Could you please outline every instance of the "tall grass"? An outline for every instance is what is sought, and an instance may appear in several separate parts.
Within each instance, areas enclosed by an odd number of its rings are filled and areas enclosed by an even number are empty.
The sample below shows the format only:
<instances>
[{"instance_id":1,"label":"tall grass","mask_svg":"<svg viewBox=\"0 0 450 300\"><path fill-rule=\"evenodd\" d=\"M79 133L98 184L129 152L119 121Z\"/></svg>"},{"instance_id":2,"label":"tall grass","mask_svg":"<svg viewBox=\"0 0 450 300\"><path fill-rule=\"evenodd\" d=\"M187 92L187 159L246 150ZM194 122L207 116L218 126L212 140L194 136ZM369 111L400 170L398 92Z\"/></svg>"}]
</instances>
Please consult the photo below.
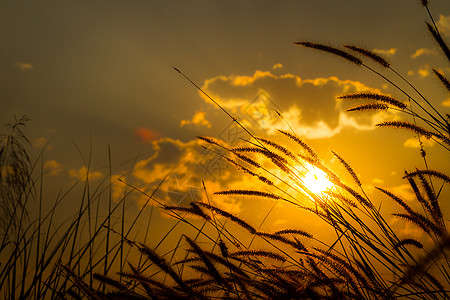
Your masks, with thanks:
<instances>
[{"instance_id":1,"label":"tall grass","mask_svg":"<svg viewBox=\"0 0 450 300\"><path fill-rule=\"evenodd\" d=\"M0 230L0 299L66 299L71 296L78 299L79 288L85 288L84 292L90 291L96 277L107 274L112 270L121 270L126 264L128 255L123 246L124 240L130 235L136 236L136 225L145 207L135 215L128 214L131 225L125 226L124 214L129 205L126 199L130 197L130 191L126 191L116 202L112 198L113 173L118 171L112 165L110 150L108 148L108 175L94 185L90 177L90 153L87 158L79 151L87 169L86 177L72 183L66 188L61 188L53 202L46 190L53 179L44 166L45 149L35 155L35 161L30 159L31 146L24 132L24 127L29 120L26 116L15 120L13 124L6 124L5 132L0 139L0 199L1 203ZM66 208L73 207L74 200L78 205L78 209L72 213ZM119 234L112 232L116 226L123 228ZM87 284L82 284L73 278L87 280ZM97 288L105 291L105 285L101 285Z\"/></svg>"},{"instance_id":2,"label":"tall grass","mask_svg":"<svg viewBox=\"0 0 450 300\"><path fill-rule=\"evenodd\" d=\"M27 140L20 129L26 120L20 120L9 126L11 130L2 147L2 182L2 205L8 208L3 219L13 226L2 226L0 290L4 298L13 298L168 299L386 299L447 299L450 295L450 238L446 226L447 217L441 206L443 190L449 188L450 176L443 172L428 168L427 155L421 139L433 139L445 152L450 150L450 115L444 115L384 58L373 52L355 45L344 45L340 48L300 40L294 44L343 58L381 77L403 95L402 100L378 93L359 93L339 96L344 101L370 100L348 110L352 113L393 110L404 113L405 120L384 121L376 126L411 131L419 139L422 157L427 167L405 172L404 179L414 193L417 206L386 189L377 186L378 196L393 202L399 209L391 214L423 233L423 238L403 238L389 220L392 215L384 215L366 191L356 171L344 157L333 151L334 156L350 176L341 176L327 166L316 152L294 132L280 131L277 140L256 136L217 102L179 70L175 69L210 99L249 135L249 140L237 146L230 146L209 137L199 137L205 144L225 151L217 152L236 169L260 182L260 187L215 191L214 197L249 197L284 203L296 209L297 218L308 217L327 226L335 235L331 242L326 242L320 233L308 232L301 228L286 228L273 232L267 232L232 213L212 204L210 193L203 184L204 200L193 201L187 205L168 205L156 198L156 189L151 195L121 180L128 189L119 202L113 202L111 196L112 172L110 151L108 151L108 175L99 186L93 187L88 175L83 182L78 212L59 227L52 228L54 215L64 199L75 189L75 185L60 194L49 212L42 212L42 183L44 176L42 155L33 165L26 154ZM131 236L133 229L149 202L153 202L178 221L153 249L146 245L147 232L142 243ZM138 192L148 199L131 221L131 225L125 228L126 199L133 192ZM325 192L315 192L303 178L312 168L321 171L332 184ZM175 248L165 253L159 247L171 232L182 223L196 232L194 237L182 233ZM427 28L449 62L450 52L429 12L427 1L421 1L430 18ZM25 204L32 199L39 200L37 218L30 218ZM450 82L441 71L433 69L437 80L450 92ZM4 178L9 169L20 171L20 176L6 182ZM106 205L108 213L104 217L98 213L100 205ZM32 179L33 170L39 169L41 165L37 179ZM90 169L89 157L85 164Z\"/></svg>"},{"instance_id":3,"label":"tall grass","mask_svg":"<svg viewBox=\"0 0 450 300\"><path fill-rule=\"evenodd\" d=\"M390 216L383 214L366 192L356 172L347 161L336 152L331 152L348 173L351 181L347 182L326 166L316 152L294 133L278 131L286 143L255 136L216 101L179 70L174 68L249 134L250 140L239 146L232 147L208 137L199 137L207 144L227 151L222 157L242 172L259 180L262 186L258 189L241 188L214 192L215 197L256 197L277 201L283 201L298 209L299 217L308 213L329 226L336 236L334 242L327 244L317 235L298 228L288 228L274 232L264 232L235 215L211 204L205 188L206 201L195 201L186 206L168 206L159 202L160 206L174 217L197 229L200 236L204 235L202 242L183 235L186 252L185 258L173 263L160 254L141 243L128 240L128 244L146 257L155 273L143 270L130 263L129 271L119 273L134 283L121 287L111 278L96 278L109 286L110 290L101 296L121 298L213 298L260 299L324 298L341 299L448 299L450 290L450 261L448 252L450 241L440 203L443 189L448 189L450 178L447 174L428 168L427 156L422 143L422 139L432 139L446 151L450 150L450 117L442 113L384 58L371 51L355 45L345 45L341 48L300 40L294 44L340 57L368 70L383 79L403 95L402 100L378 93L358 93L339 96L344 101L358 101L362 99L370 102L350 108L349 112L394 110L404 114L407 119L381 122L377 126L411 131L419 139L421 154L427 167L406 172L404 177L414 194L420 209L413 208L410 203L388 190L377 186L380 195L394 202L400 211L391 214L424 233L424 238L402 238L389 221ZM313 192L303 180L311 166L322 171L334 186L323 193ZM421 3L429 14L431 23L427 23L428 30L450 62L448 47L433 20L426 1ZM433 69L436 79L449 91L449 81L441 71ZM233 226L241 227L251 240L249 244L232 231ZM254 240L266 243L266 249L255 249L250 246ZM181 269L190 268L191 272L183 278ZM195 218L204 221L200 229L194 222ZM281 171L274 174L273 167ZM161 276L160 272L169 276Z\"/></svg>"}]
</instances>

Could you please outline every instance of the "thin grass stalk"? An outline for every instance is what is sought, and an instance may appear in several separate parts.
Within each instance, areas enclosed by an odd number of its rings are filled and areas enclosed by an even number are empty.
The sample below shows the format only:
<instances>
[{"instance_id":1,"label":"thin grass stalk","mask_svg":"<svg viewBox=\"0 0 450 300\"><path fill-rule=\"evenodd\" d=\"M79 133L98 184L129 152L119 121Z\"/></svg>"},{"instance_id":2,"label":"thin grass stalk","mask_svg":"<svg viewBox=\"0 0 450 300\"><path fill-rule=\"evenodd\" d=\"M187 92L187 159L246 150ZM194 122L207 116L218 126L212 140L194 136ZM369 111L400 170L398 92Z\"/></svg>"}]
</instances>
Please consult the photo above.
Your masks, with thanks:
<instances>
[{"instance_id":1,"label":"thin grass stalk","mask_svg":"<svg viewBox=\"0 0 450 300\"><path fill-rule=\"evenodd\" d=\"M437 125L441 128L446 128L445 124L447 123L445 119L434 107L409 81L396 71L394 69L390 68L393 72L409 85L432 109L443 121L444 123L438 119L426 110L423 106L400 87L385 76L368 66L363 64L364 67L376 74L394 86L398 90L402 93L417 105L421 110L435 121ZM439 129L433 123L428 123L433 129L439 132Z\"/></svg>"},{"instance_id":2,"label":"thin grass stalk","mask_svg":"<svg viewBox=\"0 0 450 300\"><path fill-rule=\"evenodd\" d=\"M373 257L389 269L391 269L385 264L387 263L392 267L396 269L400 268L391 258L396 257L389 255L382 250L377 245L373 243L375 241L386 250L391 250L387 247L383 247L384 243L382 241L363 221L356 217L354 220L360 225L363 232L361 232L352 225L336 210L331 210L337 218L334 219L342 224L345 228L349 229L349 232L356 237L376 253L383 259L387 262L385 263L375 256L369 251L366 252ZM371 240L368 234L370 232L370 236L376 240ZM363 246L358 243L358 247L363 247ZM341 228L340 231L344 232ZM344 236L348 236L347 234Z\"/></svg>"},{"instance_id":3,"label":"thin grass stalk","mask_svg":"<svg viewBox=\"0 0 450 300\"><path fill-rule=\"evenodd\" d=\"M103 271L105 276L107 275L108 257L109 250L110 234L109 228L111 228L111 222L110 218L111 214L112 190L112 167L111 152L110 145L108 145L108 165L109 175L108 196L108 212L106 234L106 243L105 247L106 249L106 253L104 263L104 269ZM104 284L103 287L103 292L104 294L106 288Z\"/></svg>"},{"instance_id":4,"label":"thin grass stalk","mask_svg":"<svg viewBox=\"0 0 450 300\"><path fill-rule=\"evenodd\" d=\"M139 249L141 251L151 260L157 265L165 272L172 277L173 280L184 290L189 294L195 297L198 296L191 288L187 286L183 280L179 277L167 263L164 259L160 257L152 250L146 246L142 244L140 244Z\"/></svg>"},{"instance_id":5,"label":"thin grass stalk","mask_svg":"<svg viewBox=\"0 0 450 300\"><path fill-rule=\"evenodd\" d=\"M206 218L202 225L200 229L196 234L193 240L194 242L198 242L197 241L200 235L200 232L203 232L203 230L207 223L211 221L210 220L206 220ZM184 266L183 264L181 268L180 276L183 276ZM175 253L175 251L174 251L170 262L171 262L173 257ZM185 258L186 259L188 255L188 253L187 252ZM180 243L181 241L182 235L179 240ZM212 244L215 245L215 244L216 243ZM177 249L176 247L175 249Z\"/></svg>"},{"instance_id":6,"label":"thin grass stalk","mask_svg":"<svg viewBox=\"0 0 450 300\"><path fill-rule=\"evenodd\" d=\"M42 221L42 209L43 177L43 168L44 170L43 154L40 159L41 163L40 168L41 172L40 177L39 199L38 218L38 231L37 236L36 257L36 261L35 268L36 272L38 271L39 267L39 260L40 254L39 256L40 246L41 227ZM35 292L36 294L39 290L40 292L40 287L41 281L39 281ZM21 296L22 298L24 294L24 290L22 288L21 292ZM25 280L23 277L22 281L24 284ZM42 255L43 258L45 255L45 251Z\"/></svg>"},{"instance_id":7,"label":"thin grass stalk","mask_svg":"<svg viewBox=\"0 0 450 300\"><path fill-rule=\"evenodd\" d=\"M448 79L440 72L433 68L432 70L435 75L441 82L447 90L448 91L450 92L450 83Z\"/></svg>"},{"instance_id":8,"label":"thin grass stalk","mask_svg":"<svg viewBox=\"0 0 450 300\"><path fill-rule=\"evenodd\" d=\"M308 197L300 190L295 186L291 184L284 179L278 176L272 172L262 166L261 167L262 171L263 171L272 176L281 182L281 183L285 184L301 195L302 195L306 198ZM300 204L293 202L294 201L298 201L298 199L289 193L285 190L275 185L273 185L272 181L268 181L270 182L269 184L274 186L275 188L288 197L292 198L291 203L295 205L300 207ZM219 153L212 150L214 152L218 155L222 156L225 160L230 161L234 166L234 163L227 157L222 154ZM262 181L266 183L267 183L267 180L263 180L266 178L264 176L261 180L261 176L257 177ZM239 165L238 168L241 168L245 169L244 172L247 172L245 167ZM250 174L254 174L258 176L257 174L249 170ZM232 151L233 150L227 149L228 151Z\"/></svg>"},{"instance_id":9,"label":"thin grass stalk","mask_svg":"<svg viewBox=\"0 0 450 300\"><path fill-rule=\"evenodd\" d=\"M29 290L25 293L28 295L36 284L36 282L40 281L42 277L41 277L45 269L46 270L49 263L59 250L57 249L67 249L67 245L69 244L70 240L67 236L68 233L71 234L71 227L69 228L53 249L51 253L48 258L44 261L44 256L42 256L41 260L39 273L35 276ZM50 220L48 221L49 227L47 233L45 244L45 249L48 249L48 246L57 234L58 228L56 232L51 237L49 236L50 232L51 221L53 217L54 212L57 206L62 200L64 196L59 199L57 199L52 209L42 221L43 223L50 215ZM64 251L62 251L59 256L60 258L57 260L60 260ZM73 186L66 192L66 194L75 186ZM75 223L72 223L72 227ZM28 296L24 297L27 298Z\"/></svg>"},{"instance_id":10,"label":"thin grass stalk","mask_svg":"<svg viewBox=\"0 0 450 300\"><path fill-rule=\"evenodd\" d=\"M173 69L183 76L186 80L187 80L199 91L203 94L209 99L218 107L234 122L247 133L251 137L257 141L263 148L265 148L248 129L239 122L237 118L233 116L225 109L215 100L195 83L192 80L176 67L173 67Z\"/></svg>"},{"instance_id":11,"label":"thin grass stalk","mask_svg":"<svg viewBox=\"0 0 450 300\"><path fill-rule=\"evenodd\" d=\"M432 35L435 40L443 52L449 62L450 62L450 50L446 43L443 39L437 28L436 24L434 24L434 27L430 24L427 22L425 22L429 31Z\"/></svg>"},{"instance_id":12,"label":"thin grass stalk","mask_svg":"<svg viewBox=\"0 0 450 300\"><path fill-rule=\"evenodd\" d=\"M222 254L225 258L227 265L231 264L228 260L228 252L226 246L221 237L221 229L220 231L217 225L217 221L215 217L215 215L213 211L211 211L212 217L212 219L214 223L213 225L217 231L218 235L220 249ZM232 277L234 288L237 292L236 279L234 273L234 271L228 266L228 267L232 276ZM207 192L205 184L203 180L202 179L202 183L205 194L206 197L209 205L211 205L208 193ZM216 244L217 243L214 243L213 247L213 251ZM239 298L239 293L237 295Z\"/></svg>"},{"instance_id":13,"label":"thin grass stalk","mask_svg":"<svg viewBox=\"0 0 450 300\"><path fill-rule=\"evenodd\" d=\"M184 264L181 265L181 269L178 264L174 263L175 255L178 249L180 249L181 243L181 242L183 238L181 235L178 239L177 243L174 248L172 252L172 254L169 260L169 264L170 264L173 266L177 266L178 270L178 275L179 273L182 278L183 276L183 274ZM187 259L188 255L187 251L185 254L185 259ZM165 279L164 277L164 281L165 283Z\"/></svg>"},{"instance_id":14,"label":"thin grass stalk","mask_svg":"<svg viewBox=\"0 0 450 300\"><path fill-rule=\"evenodd\" d=\"M358 59L359 63L356 65L361 65L382 78L392 85L415 103L419 107L430 117L442 128L446 128L446 121L444 117L438 112L436 110L422 94L413 86L407 80L402 77L401 78L407 82L421 97L433 110L444 122L443 123L430 113L419 103L405 91L399 86L392 81L384 75L377 71L372 68ZM323 50L316 47L309 47L324 51L343 57L339 53L344 51L331 47L334 51L328 50ZM300 43L295 43L299 45L308 44L312 44L314 43L304 42ZM431 124L434 130L438 131L440 130ZM318 44L314 44L328 48L330 47L323 45ZM401 75L394 72L399 76ZM347 59L351 61L351 59Z\"/></svg>"},{"instance_id":15,"label":"thin grass stalk","mask_svg":"<svg viewBox=\"0 0 450 300\"><path fill-rule=\"evenodd\" d=\"M121 226L121 233L120 252L120 257L119 266L120 264L119 271L121 274L123 271L123 263L124 265L123 254L124 236L125 227L124 229L125 223L125 202L126 198L124 196L124 200L122 203L122 207ZM121 282L121 277L120 280Z\"/></svg>"},{"instance_id":16,"label":"thin grass stalk","mask_svg":"<svg viewBox=\"0 0 450 300\"><path fill-rule=\"evenodd\" d=\"M206 203L198 202L196 202L200 205L204 206L208 206L209 209L213 209L217 212L233 220L237 221L241 226L244 225L245 225L244 229L248 227L246 222L222 210L212 206L207 205ZM290 257L294 262L296 260L282 250L269 241L263 236L262 236L264 240L270 244L275 247L286 255ZM250 231L252 232L256 232L255 228ZM278 239L279 241L279 237L276 237ZM273 237L274 239L275 237L275 236Z\"/></svg>"},{"instance_id":17,"label":"thin grass stalk","mask_svg":"<svg viewBox=\"0 0 450 300\"><path fill-rule=\"evenodd\" d=\"M46 231L46 235L44 243L44 249L48 249L52 240L53 240L53 237L50 237L50 231L53 219L54 214L56 209L57 201L55 201L55 203L50 212L50 218L48 222L47 230ZM52 297L54 297L54 293L55 293L58 287L55 284L52 288L49 283L48 286L48 288L52 290ZM44 260L44 255L42 255L40 263L41 266ZM55 267L54 269L51 273L51 275L53 275L55 271ZM35 273L35 278L37 274L38 273ZM50 280L51 278L53 276L50 276Z\"/></svg>"},{"instance_id":18,"label":"thin grass stalk","mask_svg":"<svg viewBox=\"0 0 450 300\"><path fill-rule=\"evenodd\" d=\"M189 221L183 216L173 211L171 216L178 220L187 224L195 229L199 232L205 237L211 241L214 242L214 240L210 237L204 233L196 226L191 222ZM128 183L124 182L123 181L119 179L121 181L128 186L149 198L157 203L164 208L164 204L160 202L160 201L141 190ZM161 245L162 241L162 239L158 244L157 246ZM197 204L201 204L201 202L197 202ZM166 234L164 238L168 236L168 234ZM174 228L174 227L170 230L171 232Z\"/></svg>"},{"instance_id":19,"label":"thin grass stalk","mask_svg":"<svg viewBox=\"0 0 450 300\"><path fill-rule=\"evenodd\" d=\"M257 232L259 232L262 226L267 219L268 217L275 207L277 205L278 201L275 201L274 203L269 210L265 215L263 219L260 223L257 229ZM256 236L257 235L253 235L251 240L248 245L247 247L249 250L251 246ZM276 234L278 234L277 232Z\"/></svg>"},{"instance_id":20,"label":"thin grass stalk","mask_svg":"<svg viewBox=\"0 0 450 300\"><path fill-rule=\"evenodd\" d=\"M344 45L342 46L371 59L375 62L386 68L388 68L390 67L390 63L385 59L372 51L353 45Z\"/></svg>"},{"instance_id":21,"label":"thin grass stalk","mask_svg":"<svg viewBox=\"0 0 450 300\"><path fill-rule=\"evenodd\" d=\"M39 273L34 277L32 282L28 290L24 294L24 298L28 298L28 297L34 289L35 285L40 281L44 272L47 268L47 266L51 263L58 252L61 259L63 254L64 250L69 243L72 236L74 236L72 229L75 223L73 221L69 228L63 235L63 236L54 247L50 253L47 258L40 263ZM62 287L64 290L65 282ZM63 251L59 252L61 248Z\"/></svg>"},{"instance_id":22,"label":"thin grass stalk","mask_svg":"<svg viewBox=\"0 0 450 300\"><path fill-rule=\"evenodd\" d=\"M164 178L160 181L156 187L150 195L147 194L142 192L142 191L135 187L130 185L119 178L118 180L126 185L130 187L134 190L139 192L145 196L147 197L147 199L143 206L140 209L137 215L133 220L125 236L127 238L131 231L134 227L137 221L140 217L150 201L151 200L156 201L159 205L164 206L163 204L155 199L154 196L161 186L166 180L176 169L179 166L185 162L185 160L178 164L167 173ZM145 242L148 235L149 228L151 222L149 219L144 237L144 242ZM151 218L153 210L153 206L152 205L150 217L148 218ZM138 271L140 268L140 262L138 265ZM158 244L157 248L160 245Z\"/></svg>"},{"instance_id":23,"label":"thin grass stalk","mask_svg":"<svg viewBox=\"0 0 450 300\"><path fill-rule=\"evenodd\" d=\"M80 249L76 254L72 249L69 258L69 265L74 260L75 260L74 265L71 268L79 267L80 265L81 259L84 255L88 249L89 246L93 239L97 236L99 232L101 227L105 224L110 216L108 216L102 223L100 227L96 231L96 232L91 239L87 244L87 247L82 247L84 248ZM80 221L81 217L80 216L84 214L84 213L87 208L83 209L85 210L81 209L81 210L75 218L71 225L75 227L75 231L72 238L72 246L73 244L73 240L75 240L77 235L78 229L80 225ZM121 205L123 200L125 199L121 199L116 205L112 211L111 214ZM67 279L63 282L63 286L64 288L67 282ZM113 261L115 260L115 256L112 260ZM78 256L78 259L74 259Z\"/></svg>"}]
</instances>

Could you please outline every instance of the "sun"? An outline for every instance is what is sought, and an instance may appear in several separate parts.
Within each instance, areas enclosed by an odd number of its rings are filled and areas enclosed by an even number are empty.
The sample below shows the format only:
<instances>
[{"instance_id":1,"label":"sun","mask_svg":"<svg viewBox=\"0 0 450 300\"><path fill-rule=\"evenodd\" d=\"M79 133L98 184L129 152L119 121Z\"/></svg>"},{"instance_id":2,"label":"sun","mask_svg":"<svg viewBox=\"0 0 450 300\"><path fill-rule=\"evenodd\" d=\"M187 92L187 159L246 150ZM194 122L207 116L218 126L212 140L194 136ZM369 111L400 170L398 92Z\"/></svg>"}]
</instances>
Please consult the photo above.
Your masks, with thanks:
<instances>
[{"instance_id":1,"label":"sun","mask_svg":"<svg viewBox=\"0 0 450 300\"><path fill-rule=\"evenodd\" d=\"M313 193L318 195L333 187L333 183L328 179L326 173L319 169L311 165L305 166L306 170L301 179L303 181L303 185Z\"/></svg>"}]
</instances>

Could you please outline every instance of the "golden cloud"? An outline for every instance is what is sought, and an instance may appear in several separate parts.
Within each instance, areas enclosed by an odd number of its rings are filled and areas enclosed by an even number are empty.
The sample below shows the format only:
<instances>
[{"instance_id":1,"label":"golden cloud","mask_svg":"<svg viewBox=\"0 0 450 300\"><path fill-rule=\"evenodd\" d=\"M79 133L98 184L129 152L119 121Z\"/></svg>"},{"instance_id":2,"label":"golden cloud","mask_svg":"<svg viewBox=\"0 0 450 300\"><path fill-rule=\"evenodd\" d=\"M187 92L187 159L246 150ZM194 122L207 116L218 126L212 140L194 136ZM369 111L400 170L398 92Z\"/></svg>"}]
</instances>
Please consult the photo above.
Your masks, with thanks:
<instances>
[{"instance_id":1,"label":"golden cloud","mask_svg":"<svg viewBox=\"0 0 450 300\"><path fill-rule=\"evenodd\" d=\"M117 202L123 197L125 197L127 189L127 184L123 183L128 181L126 179L126 174L113 174L111 177L110 182L111 180L112 199ZM119 179L123 180L124 182L122 182Z\"/></svg>"},{"instance_id":2,"label":"golden cloud","mask_svg":"<svg viewBox=\"0 0 450 300\"><path fill-rule=\"evenodd\" d=\"M438 26L441 33L446 36L450 36L450 16L445 16L441 14L440 16L439 14L439 19L437 23L437 27Z\"/></svg>"},{"instance_id":3,"label":"golden cloud","mask_svg":"<svg viewBox=\"0 0 450 300\"><path fill-rule=\"evenodd\" d=\"M359 130L372 130L375 123L383 120L382 113L350 114L343 113L346 105L336 99L337 96L346 93L368 91L381 92L377 89L371 88L358 81L342 80L334 76L326 78L303 79L296 75L290 73L279 75L275 75L268 71L256 71L252 76L233 75L227 76L219 76L205 80L202 88L223 107L238 115L238 119L243 122L247 121L253 130L259 128L270 134L277 129L284 129L287 123L300 135L307 138L326 138L336 135L345 128L351 128ZM202 95L205 101L209 101L206 97Z\"/></svg>"},{"instance_id":4,"label":"golden cloud","mask_svg":"<svg viewBox=\"0 0 450 300\"><path fill-rule=\"evenodd\" d=\"M282 68L284 66L280 63L276 63L278 64L274 64L272 68L275 70L276 69Z\"/></svg>"},{"instance_id":5,"label":"golden cloud","mask_svg":"<svg viewBox=\"0 0 450 300\"><path fill-rule=\"evenodd\" d=\"M423 65L425 66L421 66L421 68L417 71L421 78L424 78L429 76L430 74L430 69L428 65Z\"/></svg>"},{"instance_id":6,"label":"golden cloud","mask_svg":"<svg viewBox=\"0 0 450 300\"><path fill-rule=\"evenodd\" d=\"M267 77L278 78L269 71L262 71L256 70L253 76L239 76L237 75L232 77L231 84L231 85L236 86L246 86L250 85L258 79Z\"/></svg>"},{"instance_id":7,"label":"golden cloud","mask_svg":"<svg viewBox=\"0 0 450 300\"><path fill-rule=\"evenodd\" d=\"M405 141L404 146L410 148L420 148L420 144L419 140L415 137L411 137L413 138L409 138ZM422 138L421 140L423 145L431 147L432 146L435 144L434 140L430 139Z\"/></svg>"},{"instance_id":8,"label":"golden cloud","mask_svg":"<svg viewBox=\"0 0 450 300\"><path fill-rule=\"evenodd\" d=\"M154 199L167 205L188 205L191 201L209 201L213 204L225 209L239 212L242 205L227 197L213 197L211 193L230 186L237 188L242 184L242 175L231 167L220 155L200 147L198 139L185 142L169 138L162 138L152 142L153 152L151 156L136 163L131 173L126 176L122 174L113 175L113 196L116 201L122 198L126 190L126 185L118 180L118 178L138 188L144 193L153 194ZM141 206L149 200L147 196L140 194L134 199ZM157 205L156 201L150 200L148 205ZM206 191L210 196L209 200L206 199ZM205 184L207 191L203 188L202 180Z\"/></svg>"},{"instance_id":9,"label":"golden cloud","mask_svg":"<svg viewBox=\"0 0 450 300\"><path fill-rule=\"evenodd\" d=\"M44 168L45 172L47 172L51 175L55 175L59 174L62 169L62 165L55 160L49 160L44 163Z\"/></svg>"},{"instance_id":10,"label":"golden cloud","mask_svg":"<svg viewBox=\"0 0 450 300\"><path fill-rule=\"evenodd\" d=\"M402 199L407 201L410 202L414 201L416 199L415 196L414 192L411 190L411 186L408 184L403 184L389 188L390 193L391 192Z\"/></svg>"},{"instance_id":11,"label":"golden cloud","mask_svg":"<svg viewBox=\"0 0 450 300\"><path fill-rule=\"evenodd\" d=\"M441 103L443 106L450 107L450 98L448 98Z\"/></svg>"},{"instance_id":12,"label":"golden cloud","mask_svg":"<svg viewBox=\"0 0 450 300\"><path fill-rule=\"evenodd\" d=\"M119 174L113 175L113 194L116 201L123 197L127 186L116 179L120 177L124 181L138 188L143 192L154 197L158 201L150 200L147 205L157 205L158 202L167 205L178 205L185 206L194 201L200 201L209 202L221 208L234 213L248 213L254 210L254 199L248 198L213 195L214 192L226 189L243 189L242 184L255 188L263 184L255 177L241 173L218 153L223 149L218 147L210 148L203 142L192 140L186 142L169 138L163 138L152 142L153 154L147 158L139 161L135 164L131 173L126 176ZM141 206L149 200L149 197L137 192L132 198ZM222 151L222 155L231 156L232 154L226 151ZM200 144L206 146L205 150ZM204 182L206 190L202 187Z\"/></svg>"},{"instance_id":13,"label":"golden cloud","mask_svg":"<svg viewBox=\"0 0 450 300\"><path fill-rule=\"evenodd\" d=\"M396 229L400 236L401 236L409 238L420 239L422 238L424 234L423 230L419 228L415 225L409 222L404 222L402 219L398 218L392 218L391 225L392 228L396 228Z\"/></svg>"},{"instance_id":14,"label":"golden cloud","mask_svg":"<svg viewBox=\"0 0 450 300\"><path fill-rule=\"evenodd\" d=\"M384 180L379 178L373 178L371 182L373 185L377 185L385 183L384 182Z\"/></svg>"},{"instance_id":15,"label":"golden cloud","mask_svg":"<svg viewBox=\"0 0 450 300\"><path fill-rule=\"evenodd\" d=\"M91 180L97 180L103 177L103 174L101 173L102 172L89 170L84 166L79 169L70 169L68 172L69 176L72 178L82 181L86 180L86 178L89 178Z\"/></svg>"},{"instance_id":16,"label":"golden cloud","mask_svg":"<svg viewBox=\"0 0 450 300\"><path fill-rule=\"evenodd\" d=\"M433 50L432 50L425 48L419 48L421 49L417 49L412 55L409 56L413 59L415 59L420 56L427 55L434 55L437 53Z\"/></svg>"},{"instance_id":17,"label":"golden cloud","mask_svg":"<svg viewBox=\"0 0 450 300\"><path fill-rule=\"evenodd\" d=\"M389 49L375 49L371 50L374 51L376 53L388 56L390 56L394 55L397 51L397 49L395 48L391 48Z\"/></svg>"},{"instance_id":18,"label":"golden cloud","mask_svg":"<svg viewBox=\"0 0 450 300\"><path fill-rule=\"evenodd\" d=\"M211 127L211 123L206 119L206 113L202 111L199 111L195 113L192 119L193 120L181 120L180 125L180 127L191 124L199 126L205 126L209 128Z\"/></svg>"}]
</instances>

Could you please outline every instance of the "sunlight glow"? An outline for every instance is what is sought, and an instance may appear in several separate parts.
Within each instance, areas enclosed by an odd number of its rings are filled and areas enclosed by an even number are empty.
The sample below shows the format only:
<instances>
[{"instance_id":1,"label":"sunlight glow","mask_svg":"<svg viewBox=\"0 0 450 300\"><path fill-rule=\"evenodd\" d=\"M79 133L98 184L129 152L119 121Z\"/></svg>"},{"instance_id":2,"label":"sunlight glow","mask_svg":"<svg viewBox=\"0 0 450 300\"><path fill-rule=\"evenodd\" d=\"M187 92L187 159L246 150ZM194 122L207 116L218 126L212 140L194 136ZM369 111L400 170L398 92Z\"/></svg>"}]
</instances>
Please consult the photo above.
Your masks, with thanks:
<instances>
[{"instance_id":1,"label":"sunlight glow","mask_svg":"<svg viewBox=\"0 0 450 300\"><path fill-rule=\"evenodd\" d=\"M306 166L307 171L303 174L302 180L305 187L309 189L312 193L316 194L320 194L331 188L332 188L333 184L327 177L326 173L319 169L311 165Z\"/></svg>"}]
</instances>

